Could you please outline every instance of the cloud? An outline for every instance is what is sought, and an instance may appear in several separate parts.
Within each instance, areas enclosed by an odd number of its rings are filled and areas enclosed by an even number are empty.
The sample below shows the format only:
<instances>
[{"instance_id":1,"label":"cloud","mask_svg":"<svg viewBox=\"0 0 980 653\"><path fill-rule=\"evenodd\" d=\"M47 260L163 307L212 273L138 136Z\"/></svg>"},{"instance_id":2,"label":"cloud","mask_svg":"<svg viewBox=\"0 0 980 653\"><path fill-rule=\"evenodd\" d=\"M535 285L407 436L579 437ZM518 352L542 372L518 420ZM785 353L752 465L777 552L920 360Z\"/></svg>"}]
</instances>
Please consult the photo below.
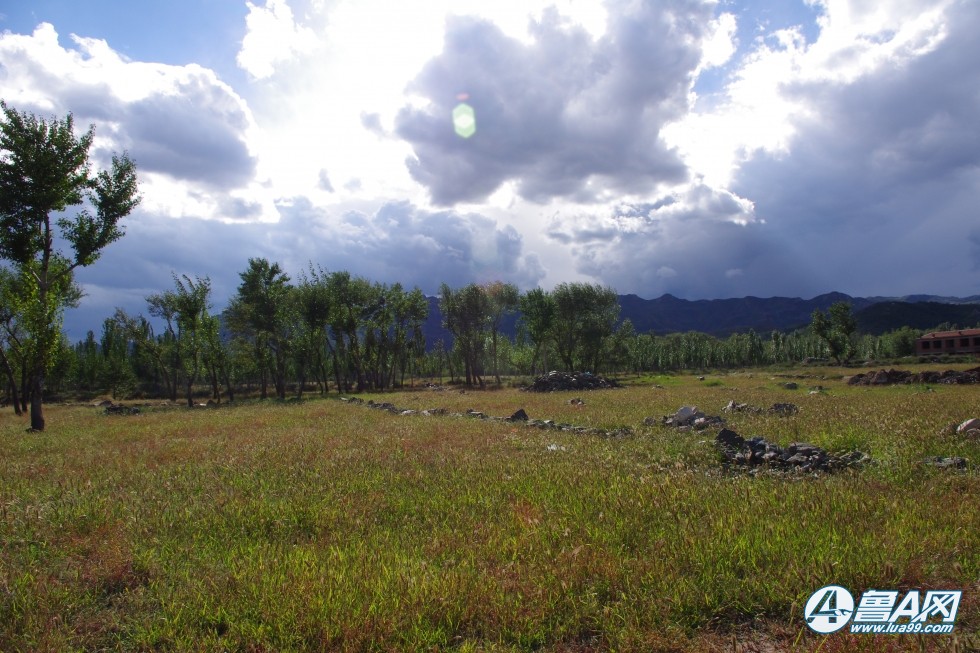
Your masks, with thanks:
<instances>
[{"instance_id":1,"label":"cloud","mask_svg":"<svg viewBox=\"0 0 980 653\"><path fill-rule=\"evenodd\" d=\"M315 33L310 28L298 25L294 20L292 10L285 0L266 0L264 7L247 1L249 12L246 18L246 31L237 59L238 65L256 79L264 79L273 75L277 67L315 49L317 45Z\"/></svg>"},{"instance_id":2,"label":"cloud","mask_svg":"<svg viewBox=\"0 0 980 653\"><path fill-rule=\"evenodd\" d=\"M447 22L444 52L426 65L409 89L429 102L426 106L405 105L396 118L396 133L413 147L414 156L407 161L412 178L426 187L437 205L482 201L507 181L514 181L519 196L538 203L560 197L589 203L624 193L645 193L686 180L687 169L660 136L661 127L687 110L687 93L702 57L701 43L720 29L711 30L712 10L710 3L678 0L662 3L618 3L610 13L606 33L596 40L583 28L563 21L556 11L548 11L532 25L530 43L508 36L490 21L474 18L453 18ZM476 135L463 140L454 133L450 117L459 93L465 92L476 115Z\"/></svg>"},{"instance_id":3,"label":"cloud","mask_svg":"<svg viewBox=\"0 0 980 653\"><path fill-rule=\"evenodd\" d=\"M919 15L905 15L909 28L900 26L891 38L915 45L887 47L893 58L846 84L834 75L811 75L786 85L783 92L808 110L793 119L794 136L787 151L779 156L760 156L742 165L732 189L755 202L757 215L766 219L773 238L803 266L820 271L823 289L841 289L860 294L954 293L974 294L969 235L975 227L975 207L980 204L980 99L980 72L975 63L980 57L980 45L974 36L980 28L980 7L973 3L934 3ZM872 45L864 43L854 47L862 54ZM935 7L948 7L947 14L935 14ZM845 58L847 72L856 64Z\"/></svg>"},{"instance_id":4,"label":"cloud","mask_svg":"<svg viewBox=\"0 0 980 653\"><path fill-rule=\"evenodd\" d=\"M173 209L173 215L184 215L182 207L203 205L194 198L201 195L236 191L254 182L257 161L248 144L254 123L246 102L209 70L196 65L176 66L128 61L111 49L105 41L71 35L76 49L63 48L52 25L43 23L30 35L0 34L0 60L3 66L0 78L0 94L12 107L42 115L64 115L71 110L79 127L96 124L96 138L92 152L96 165L108 165L111 151L127 150L137 164L143 183L143 192L146 203ZM208 204L217 208L218 200Z\"/></svg>"},{"instance_id":5,"label":"cloud","mask_svg":"<svg viewBox=\"0 0 980 653\"><path fill-rule=\"evenodd\" d=\"M320 189L330 193L333 193L335 189L334 188L325 169L321 169L318 176L318 186Z\"/></svg>"},{"instance_id":6,"label":"cloud","mask_svg":"<svg viewBox=\"0 0 980 653\"><path fill-rule=\"evenodd\" d=\"M750 288L769 287L776 293L797 294L811 290L810 278L789 257L772 246L770 231L766 223L757 217L752 203L727 191L696 184L644 203L626 203L601 211L560 214L553 218L548 228L549 238L568 245L578 272L615 288L620 292L652 297L668 292L685 297L727 297L745 294Z\"/></svg>"}]
</instances>

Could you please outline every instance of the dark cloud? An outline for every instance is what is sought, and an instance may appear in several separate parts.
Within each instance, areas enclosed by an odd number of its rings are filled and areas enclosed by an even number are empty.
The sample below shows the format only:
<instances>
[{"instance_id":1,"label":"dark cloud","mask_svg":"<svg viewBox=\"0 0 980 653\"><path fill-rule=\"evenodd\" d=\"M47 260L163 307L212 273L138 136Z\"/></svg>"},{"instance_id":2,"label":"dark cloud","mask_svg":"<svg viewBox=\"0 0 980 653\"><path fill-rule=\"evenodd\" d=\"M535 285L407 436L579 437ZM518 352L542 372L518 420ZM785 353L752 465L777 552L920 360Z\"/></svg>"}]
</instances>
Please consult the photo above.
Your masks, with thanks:
<instances>
[{"instance_id":1,"label":"dark cloud","mask_svg":"<svg viewBox=\"0 0 980 653\"><path fill-rule=\"evenodd\" d=\"M244 133L248 125L248 118L242 106L226 88L216 85L210 76L200 75L180 84L176 94L155 94L126 106L124 114L118 117L129 140L124 144L143 171L164 173L174 178L204 184L219 189L233 189L247 184L254 176L256 163L245 142Z\"/></svg>"},{"instance_id":2,"label":"dark cloud","mask_svg":"<svg viewBox=\"0 0 980 653\"><path fill-rule=\"evenodd\" d=\"M277 223L229 223L189 218L174 219L140 212L126 220L126 236L107 248L97 264L79 271L78 278L90 295L66 316L66 326L72 339L83 338L86 330L99 330L102 319L111 316L117 306L133 313L145 312L145 295L172 287L172 273L212 278L215 307L222 308L236 289L250 257L265 257L281 263L290 274L297 275L312 262L328 270L346 270L373 280L419 287L433 295L442 281L455 285L500 279L526 287L535 286L546 274L535 254L524 254L522 236L511 226L501 226L486 216L449 211L427 212L407 202L388 203L373 213L351 211L339 216L313 206L308 200L300 198L278 205L282 219Z\"/></svg>"},{"instance_id":3,"label":"dark cloud","mask_svg":"<svg viewBox=\"0 0 980 653\"><path fill-rule=\"evenodd\" d=\"M606 35L595 41L581 28L563 23L556 12L550 10L532 29L533 42L528 45L509 37L489 22L473 18L454 18L447 22L444 52L425 66L411 88L432 102L424 109L404 107L396 118L396 133L412 145L416 156L407 162L411 175L430 190L433 201L442 205L483 200L507 180L514 180L520 196L540 203L559 196L585 202L594 198L598 189L646 193L662 182L684 181L687 172L674 151L668 149L659 135L661 127L687 109L687 91L701 55L700 46L713 12L708 3L676 0L669 2L615 3ZM476 134L466 140L455 135L450 116L462 91L476 114Z\"/></svg>"},{"instance_id":4,"label":"dark cloud","mask_svg":"<svg viewBox=\"0 0 980 653\"><path fill-rule=\"evenodd\" d=\"M755 202L757 215L766 220L776 248L792 254L798 268L818 271L822 290L841 290L852 294L883 295L916 293L975 294L974 251L970 250L980 198L980 98L980 69L975 65L980 58L980 4L959 2L951 12L945 37L932 52L886 67L849 85L820 81L787 88L810 109L808 117L796 120L796 135L787 154L774 158L760 158L743 166L733 189Z\"/></svg>"},{"instance_id":5,"label":"dark cloud","mask_svg":"<svg viewBox=\"0 0 980 653\"><path fill-rule=\"evenodd\" d=\"M726 192L696 185L685 193L668 195L645 204L624 204L607 213L558 215L551 221L547 233L550 238L569 246L578 272L593 277L623 293L634 293L647 297L655 297L666 292L689 298L738 296L755 293L765 287L764 294L799 294L813 291L812 275L801 271L787 254L774 247L768 227L756 219L750 204Z\"/></svg>"}]
</instances>

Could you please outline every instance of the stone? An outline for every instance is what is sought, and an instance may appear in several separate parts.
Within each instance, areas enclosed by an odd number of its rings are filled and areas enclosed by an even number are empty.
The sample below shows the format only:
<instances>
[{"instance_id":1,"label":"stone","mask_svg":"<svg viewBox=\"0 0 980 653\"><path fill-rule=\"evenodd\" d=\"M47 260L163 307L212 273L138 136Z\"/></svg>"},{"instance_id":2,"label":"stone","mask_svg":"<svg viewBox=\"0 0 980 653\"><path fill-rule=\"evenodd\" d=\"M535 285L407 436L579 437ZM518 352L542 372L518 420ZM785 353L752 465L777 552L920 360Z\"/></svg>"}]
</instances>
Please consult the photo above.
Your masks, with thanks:
<instances>
[{"instance_id":1,"label":"stone","mask_svg":"<svg viewBox=\"0 0 980 653\"><path fill-rule=\"evenodd\" d=\"M794 382L787 382L782 384L782 388L789 390L794 390L798 389L798 384Z\"/></svg>"},{"instance_id":2,"label":"stone","mask_svg":"<svg viewBox=\"0 0 980 653\"><path fill-rule=\"evenodd\" d=\"M965 458L959 457L945 457L935 456L925 458L922 462L922 464L935 467L941 469L966 469L968 466L968 462Z\"/></svg>"},{"instance_id":3,"label":"stone","mask_svg":"<svg viewBox=\"0 0 980 653\"><path fill-rule=\"evenodd\" d=\"M956 432L960 434L966 433L969 431L976 430L980 429L980 419L972 418L963 422L956 427Z\"/></svg>"},{"instance_id":4,"label":"stone","mask_svg":"<svg viewBox=\"0 0 980 653\"><path fill-rule=\"evenodd\" d=\"M516 411L509 417L506 419L513 422L518 421L522 421L526 422L529 420L529 416L523 408L521 408Z\"/></svg>"},{"instance_id":5,"label":"stone","mask_svg":"<svg viewBox=\"0 0 980 653\"><path fill-rule=\"evenodd\" d=\"M694 406L682 406L672 417L674 425L685 425L694 421L694 419L700 414L698 408Z\"/></svg>"},{"instance_id":6,"label":"stone","mask_svg":"<svg viewBox=\"0 0 980 653\"><path fill-rule=\"evenodd\" d=\"M734 431L723 427L716 436L716 443L724 446L733 447L741 447L746 441Z\"/></svg>"},{"instance_id":7,"label":"stone","mask_svg":"<svg viewBox=\"0 0 980 653\"><path fill-rule=\"evenodd\" d=\"M799 407L791 403L776 403L769 409L769 413L785 416L793 415L799 412Z\"/></svg>"}]
</instances>

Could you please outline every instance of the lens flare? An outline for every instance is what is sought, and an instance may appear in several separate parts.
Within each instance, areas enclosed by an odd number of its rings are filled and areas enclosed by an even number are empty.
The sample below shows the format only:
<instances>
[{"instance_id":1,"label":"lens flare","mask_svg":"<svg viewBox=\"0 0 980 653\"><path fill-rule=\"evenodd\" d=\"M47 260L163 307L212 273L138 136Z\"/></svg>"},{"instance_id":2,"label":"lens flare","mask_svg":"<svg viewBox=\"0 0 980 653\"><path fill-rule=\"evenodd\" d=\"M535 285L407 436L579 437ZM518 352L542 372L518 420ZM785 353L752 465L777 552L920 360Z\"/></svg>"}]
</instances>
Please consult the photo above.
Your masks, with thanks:
<instances>
[{"instance_id":1,"label":"lens flare","mask_svg":"<svg viewBox=\"0 0 980 653\"><path fill-rule=\"evenodd\" d=\"M465 103L459 103L452 112L453 123L455 131L461 138L469 138L476 132L476 126L475 113L472 107Z\"/></svg>"}]
</instances>

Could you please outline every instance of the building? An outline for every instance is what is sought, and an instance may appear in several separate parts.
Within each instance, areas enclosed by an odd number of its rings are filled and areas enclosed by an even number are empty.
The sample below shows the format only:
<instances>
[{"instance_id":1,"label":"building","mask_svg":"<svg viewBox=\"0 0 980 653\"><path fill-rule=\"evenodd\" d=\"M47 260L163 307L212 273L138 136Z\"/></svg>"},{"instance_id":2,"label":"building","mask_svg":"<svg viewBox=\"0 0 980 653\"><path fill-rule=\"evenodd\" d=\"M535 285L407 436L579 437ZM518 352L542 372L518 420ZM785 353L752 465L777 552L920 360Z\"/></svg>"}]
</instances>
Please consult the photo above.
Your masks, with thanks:
<instances>
[{"instance_id":1,"label":"building","mask_svg":"<svg viewBox=\"0 0 980 653\"><path fill-rule=\"evenodd\" d=\"M927 333L916 340L916 355L955 354L980 354L980 329L964 329L964 330Z\"/></svg>"}]
</instances>

